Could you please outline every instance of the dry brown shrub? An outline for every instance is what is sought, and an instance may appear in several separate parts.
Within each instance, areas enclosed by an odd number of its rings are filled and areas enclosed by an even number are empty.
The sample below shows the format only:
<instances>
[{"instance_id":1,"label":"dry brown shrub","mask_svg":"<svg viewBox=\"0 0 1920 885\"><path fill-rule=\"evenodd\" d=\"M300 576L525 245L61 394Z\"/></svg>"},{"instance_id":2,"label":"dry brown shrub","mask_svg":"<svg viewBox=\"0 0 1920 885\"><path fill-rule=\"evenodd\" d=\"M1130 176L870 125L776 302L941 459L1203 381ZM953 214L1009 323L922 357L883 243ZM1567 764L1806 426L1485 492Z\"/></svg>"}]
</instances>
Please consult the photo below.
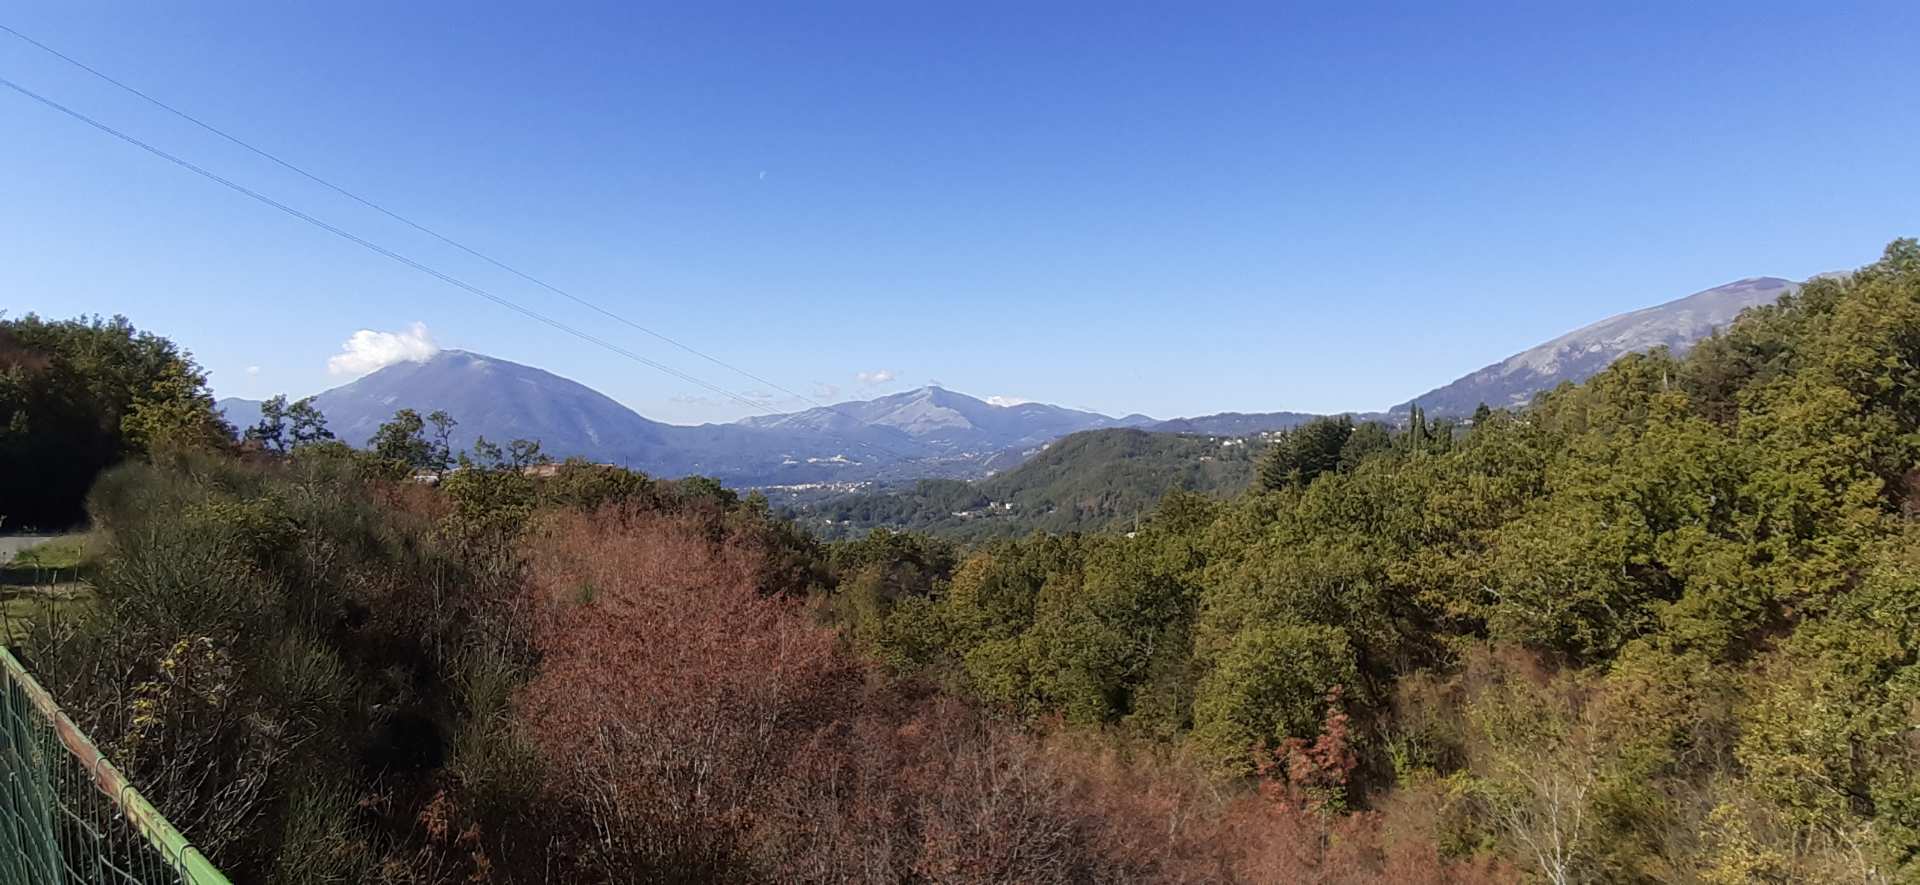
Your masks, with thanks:
<instances>
[{"instance_id":1,"label":"dry brown shrub","mask_svg":"<svg viewBox=\"0 0 1920 885\"><path fill-rule=\"evenodd\" d=\"M701 516L627 512L546 517L527 536L535 641L542 665L516 701L516 719L553 772L554 880L1016 883L1073 882L1480 882L1509 880L1499 871L1443 861L1429 841L1390 838L1379 814L1336 815L1272 800L1250 785L1221 783L1163 747L1047 725L1036 728L1002 720L923 685L891 681L856 658L797 600L762 592L767 549L734 539Z\"/></svg>"},{"instance_id":2,"label":"dry brown shrub","mask_svg":"<svg viewBox=\"0 0 1920 885\"><path fill-rule=\"evenodd\" d=\"M594 833L579 859L613 873L630 868L700 870L723 876L740 863L740 839L769 800L793 749L832 709L831 694L850 677L850 663L836 654L833 631L810 623L795 602L757 593L759 557L713 536L705 523L684 517L646 514L620 519L556 512L533 529L528 547L535 647L542 659L539 673L521 694L517 714L560 780L559 788L584 814Z\"/></svg>"}]
</instances>

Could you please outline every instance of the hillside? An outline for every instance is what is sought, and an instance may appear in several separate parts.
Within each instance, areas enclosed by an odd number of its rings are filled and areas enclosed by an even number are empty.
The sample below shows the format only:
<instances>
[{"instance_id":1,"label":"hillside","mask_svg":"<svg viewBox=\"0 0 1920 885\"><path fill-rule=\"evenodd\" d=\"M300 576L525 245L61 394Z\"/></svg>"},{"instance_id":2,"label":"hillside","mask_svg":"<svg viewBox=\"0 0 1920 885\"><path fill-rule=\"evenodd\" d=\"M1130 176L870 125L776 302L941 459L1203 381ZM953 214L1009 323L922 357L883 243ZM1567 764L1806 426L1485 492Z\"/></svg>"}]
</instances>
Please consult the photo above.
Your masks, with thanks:
<instances>
[{"instance_id":1,"label":"hillside","mask_svg":"<svg viewBox=\"0 0 1920 885\"><path fill-rule=\"evenodd\" d=\"M994 404L935 385L864 401L849 401L794 413L748 417L736 423L747 427L810 433L849 433L871 428L891 428L923 446L942 451L993 452L1036 445L1083 430L1150 422L1144 415L1118 419L1101 414L1040 403Z\"/></svg>"},{"instance_id":2,"label":"hillside","mask_svg":"<svg viewBox=\"0 0 1920 885\"><path fill-rule=\"evenodd\" d=\"M1404 415L1415 402L1431 416L1461 417L1471 414L1482 402L1496 409L1526 406L1535 395L1566 382L1580 382L1602 370L1623 355L1665 346L1680 355L1695 342L1732 322L1746 308L1773 303L1798 289L1802 284L1775 277L1753 277L1711 288L1662 304L1617 315L1583 327L1497 362L1392 408L1391 413Z\"/></svg>"},{"instance_id":3,"label":"hillside","mask_svg":"<svg viewBox=\"0 0 1920 885\"><path fill-rule=\"evenodd\" d=\"M1309 413L1282 411L1267 413L1251 413L1229 412L1163 421L1142 427L1153 432L1226 436L1247 436L1291 429L1320 416Z\"/></svg>"},{"instance_id":4,"label":"hillside","mask_svg":"<svg viewBox=\"0 0 1920 885\"><path fill-rule=\"evenodd\" d=\"M1920 243L1903 239L1860 273L1815 281L1688 350L1626 355L1596 375L1452 433L1415 421L1396 433L1323 422L1266 444L1296 464L1241 495L1262 442L1112 429L1078 433L979 484L929 481L845 515L909 520L977 544L900 531L829 541L712 482L666 482L595 464L533 474L514 463L478 463L432 484L398 483L389 460L335 445L242 453L214 419L203 376L171 345L116 322L3 320L18 411L1 438L28 476L48 471L104 430L124 452L89 492L91 603L10 627L38 679L160 812L237 881L573 881L843 881L843 870L970 870L995 837L1072 855L1074 867L987 859L1018 882L1920 881L1920 762L1911 743L1920 697L1920 408ZM611 803L686 812L609 816ZM1160 499L1167 487L1215 492Z\"/></svg>"},{"instance_id":5,"label":"hillside","mask_svg":"<svg viewBox=\"0 0 1920 885\"><path fill-rule=\"evenodd\" d=\"M797 519L832 537L859 534L872 527L915 529L958 538L1016 535L1032 531L1095 531L1125 522L1151 510L1167 492L1175 489L1214 495L1237 493L1251 484L1262 442L1256 439L1229 439L1122 429L1080 432L1055 442L1010 471L972 483L930 479L901 490L847 496L793 508Z\"/></svg>"}]
</instances>

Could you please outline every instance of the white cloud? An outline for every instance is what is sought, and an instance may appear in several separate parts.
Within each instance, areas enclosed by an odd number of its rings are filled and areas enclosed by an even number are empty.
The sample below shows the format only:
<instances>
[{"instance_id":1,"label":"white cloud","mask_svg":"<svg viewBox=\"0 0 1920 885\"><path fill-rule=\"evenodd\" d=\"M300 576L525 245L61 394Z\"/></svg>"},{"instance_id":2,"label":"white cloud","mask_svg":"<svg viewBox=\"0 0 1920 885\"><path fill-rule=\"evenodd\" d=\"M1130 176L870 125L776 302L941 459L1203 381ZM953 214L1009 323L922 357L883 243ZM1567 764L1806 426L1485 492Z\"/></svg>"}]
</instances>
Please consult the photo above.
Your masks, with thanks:
<instances>
[{"instance_id":1,"label":"white cloud","mask_svg":"<svg viewBox=\"0 0 1920 885\"><path fill-rule=\"evenodd\" d=\"M987 397L986 402L995 406L1008 407L1021 405L1030 403L1034 401L1025 398L995 395Z\"/></svg>"},{"instance_id":2,"label":"white cloud","mask_svg":"<svg viewBox=\"0 0 1920 885\"><path fill-rule=\"evenodd\" d=\"M433 341L424 323L414 322L407 330L400 332L385 332L367 329L356 331L342 345L342 353L328 359L328 370L331 374L356 376L364 375L393 364L409 361L424 361L438 352L439 348Z\"/></svg>"},{"instance_id":3,"label":"white cloud","mask_svg":"<svg viewBox=\"0 0 1920 885\"><path fill-rule=\"evenodd\" d=\"M250 377L256 377L261 373L262 367L255 365L250 365L245 368L245 374Z\"/></svg>"},{"instance_id":4,"label":"white cloud","mask_svg":"<svg viewBox=\"0 0 1920 885\"><path fill-rule=\"evenodd\" d=\"M875 385L887 383L895 380L896 374L893 370L885 369L857 372L855 377L858 382L864 385Z\"/></svg>"},{"instance_id":5,"label":"white cloud","mask_svg":"<svg viewBox=\"0 0 1920 885\"><path fill-rule=\"evenodd\" d=\"M823 383L816 383L814 390L814 397L822 399L830 399L839 395L840 391L840 387L836 385Z\"/></svg>"}]
</instances>

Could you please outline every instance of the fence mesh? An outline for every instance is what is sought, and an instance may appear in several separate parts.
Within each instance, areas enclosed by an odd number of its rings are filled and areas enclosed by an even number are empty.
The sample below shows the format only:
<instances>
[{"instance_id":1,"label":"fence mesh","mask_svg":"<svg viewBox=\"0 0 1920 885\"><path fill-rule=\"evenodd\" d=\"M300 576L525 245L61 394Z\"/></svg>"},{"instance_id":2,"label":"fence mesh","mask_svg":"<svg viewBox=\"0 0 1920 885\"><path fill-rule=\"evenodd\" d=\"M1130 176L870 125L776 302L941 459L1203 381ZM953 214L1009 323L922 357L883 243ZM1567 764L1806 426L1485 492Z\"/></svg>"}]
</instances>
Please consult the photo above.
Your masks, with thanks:
<instances>
[{"instance_id":1,"label":"fence mesh","mask_svg":"<svg viewBox=\"0 0 1920 885\"><path fill-rule=\"evenodd\" d=\"M161 883L228 885L228 880L216 870L104 758L7 649L0 647L0 689L4 709L0 709L0 882L22 885L157 885Z\"/></svg>"}]
</instances>

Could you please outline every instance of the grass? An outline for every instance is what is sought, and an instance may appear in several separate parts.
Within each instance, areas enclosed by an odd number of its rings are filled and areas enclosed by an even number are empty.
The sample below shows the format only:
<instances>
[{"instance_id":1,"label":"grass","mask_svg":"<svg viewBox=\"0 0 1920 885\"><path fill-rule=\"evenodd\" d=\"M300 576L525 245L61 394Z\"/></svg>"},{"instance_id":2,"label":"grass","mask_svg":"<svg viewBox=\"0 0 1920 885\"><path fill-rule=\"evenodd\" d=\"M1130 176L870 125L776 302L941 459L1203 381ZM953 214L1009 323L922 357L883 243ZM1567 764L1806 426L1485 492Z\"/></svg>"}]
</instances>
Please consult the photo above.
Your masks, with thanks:
<instances>
[{"instance_id":1,"label":"grass","mask_svg":"<svg viewBox=\"0 0 1920 885\"><path fill-rule=\"evenodd\" d=\"M24 568L33 568L49 570L59 570L78 569L89 561L88 535L79 534L55 538L19 552L8 566L13 569Z\"/></svg>"},{"instance_id":2,"label":"grass","mask_svg":"<svg viewBox=\"0 0 1920 885\"><path fill-rule=\"evenodd\" d=\"M87 535L71 535L52 539L19 552L12 561L0 566L0 637L9 645L18 644L28 635L31 623L45 619L82 616L93 602L93 590L85 578L92 559Z\"/></svg>"},{"instance_id":3,"label":"grass","mask_svg":"<svg viewBox=\"0 0 1920 885\"><path fill-rule=\"evenodd\" d=\"M0 637L7 646L16 645L25 640L30 633L32 624L43 620L81 617L89 610L94 600L92 587L79 583L37 587L0 586Z\"/></svg>"}]
</instances>

